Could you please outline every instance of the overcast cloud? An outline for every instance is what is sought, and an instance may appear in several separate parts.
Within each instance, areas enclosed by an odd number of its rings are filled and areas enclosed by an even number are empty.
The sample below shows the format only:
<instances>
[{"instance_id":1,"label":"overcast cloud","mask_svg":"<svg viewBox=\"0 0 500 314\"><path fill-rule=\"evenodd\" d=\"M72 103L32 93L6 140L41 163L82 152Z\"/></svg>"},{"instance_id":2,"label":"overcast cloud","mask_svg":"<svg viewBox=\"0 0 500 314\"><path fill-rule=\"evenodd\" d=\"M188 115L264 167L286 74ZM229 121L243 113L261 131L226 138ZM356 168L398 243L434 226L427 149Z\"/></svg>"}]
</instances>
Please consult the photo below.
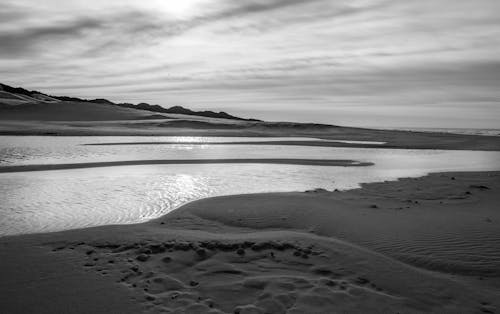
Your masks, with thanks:
<instances>
[{"instance_id":1,"label":"overcast cloud","mask_svg":"<svg viewBox=\"0 0 500 314\"><path fill-rule=\"evenodd\" d=\"M376 126L495 127L500 126L500 0L347 1L319 0L113 0L109 1L79 0L1 0L0 5L0 64L1 82L58 95L68 95L89 98L104 97L116 101L157 103L164 106L183 105L196 109L224 110L235 114L273 120L313 121L349 125Z\"/></svg>"}]
</instances>

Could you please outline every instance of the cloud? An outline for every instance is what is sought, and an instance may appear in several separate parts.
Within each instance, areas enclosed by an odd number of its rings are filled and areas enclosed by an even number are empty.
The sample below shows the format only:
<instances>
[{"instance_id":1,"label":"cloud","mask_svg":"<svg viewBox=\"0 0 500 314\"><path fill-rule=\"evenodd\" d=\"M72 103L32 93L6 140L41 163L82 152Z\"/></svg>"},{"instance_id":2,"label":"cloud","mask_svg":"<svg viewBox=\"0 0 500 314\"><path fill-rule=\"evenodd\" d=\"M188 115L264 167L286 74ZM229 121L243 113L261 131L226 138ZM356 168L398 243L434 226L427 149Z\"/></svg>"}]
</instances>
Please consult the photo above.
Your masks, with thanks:
<instances>
[{"instance_id":1,"label":"cloud","mask_svg":"<svg viewBox=\"0 0 500 314\"><path fill-rule=\"evenodd\" d=\"M0 3L0 25L14 22L26 16L26 12L21 8L13 4L9 3Z\"/></svg>"},{"instance_id":2,"label":"cloud","mask_svg":"<svg viewBox=\"0 0 500 314\"><path fill-rule=\"evenodd\" d=\"M181 2L124 0L76 0L66 1L4 0L0 5L0 70L10 83L33 89L40 88L50 93L88 97L109 97L118 101L148 101L168 106L173 103L206 109L222 109L233 112L254 109L256 115L274 112L299 112L298 117L310 115L311 119L324 122L339 112L350 123L365 121L368 114L398 112L413 112L418 108L433 121L448 121L444 115L435 115L444 110L463 113L460 108L473 108L484 117L489 117L500 97L500 21L500 1L480 0L474 2L443 0L413 2L390 0L241 0L185 0Z\"/></svg>"},{"instance_id":3,"label":"cloud","mask_svg":"<svg viewBox=\"0 0 500 314\"><path fill-rule=\"evenodd\" d=\"M86 18L70 21L62 22L56 25L49 25L38 27L32 27L9 32L0 32L0 55L15 57L16 55L28 53L33 53L35 49L40 48L40 44L46 41L50 41L68 38L75 38L82 35L85 31L95 29L102 27L100 21Z\"/></svg>"}]
</instances>

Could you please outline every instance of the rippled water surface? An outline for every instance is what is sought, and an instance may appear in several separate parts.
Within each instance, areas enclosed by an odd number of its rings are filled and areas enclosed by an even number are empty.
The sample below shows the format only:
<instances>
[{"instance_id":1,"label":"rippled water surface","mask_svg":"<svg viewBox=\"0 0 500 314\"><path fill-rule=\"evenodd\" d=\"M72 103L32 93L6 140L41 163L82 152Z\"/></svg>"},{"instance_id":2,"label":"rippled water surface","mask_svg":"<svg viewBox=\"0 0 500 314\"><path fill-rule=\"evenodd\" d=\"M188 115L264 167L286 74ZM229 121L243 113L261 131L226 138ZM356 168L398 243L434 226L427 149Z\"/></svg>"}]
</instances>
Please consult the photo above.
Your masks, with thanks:
<instances>
[{"instance_id":1,"label":"rippled water surface","mask_svg":"<svg viewBox=\"0 0 500 314\"><path fill-rule=\"evenodd\" d=\"M327 158L325 154L314 156L307 154L308 148L304 146L300 149L291 150L269 146L260 146L250 150L246 147L236 146L205 145L201 143L214 142L220 143L229 142L281 141L324 141L319 139L299 137L213 137L161 136L155 137L133 136L105 136L101 137L91 136L70 136L66 137L48 136L0 136L0 165L45 164L96 162L132 160L171 159L222 158L261 158L258 156L273 156L286 157L289 152L288 158ZM126 143L132 142L171 142L179 144L165 145L99 145L94 146L85 144ZM335 140L334 142L381 145L385 142Z\"/></svg>"},{"instance_id":2,"label":"rippled water surface","mask_svg":"<svg viewBox=\"0 0 500 314\"><path fill-rule=\"evenodd\" d=\"M392 180L399 177L418 176L437 171L500 170L500 152L377 149L316 147L274 145L270 146L248 145L191 145L187 144L159 145L85 146L80 144L104 142L172 141L172 138L118 137L0 137L0 166L107 161L162 159L253 158L347 159L374 162L375 166L363 167L339 167L259 164L144 165L29 172L0 173L0 235L52 231L108 224L141 222L162 215L190 201L210 196L273 191L301 191L320 187L328 189L344 189L357 187L359 183ZM255 141L255 138L194 138L193 141Z\"/></svg>"},{"instance_id":3,"label":"rippled water surface","mask_svg":"<svg viewBox=\"0 0 500 314\"><path fill-rule=\"evenodd\" d=\"M39 164L94 162L154 159L176 159L189 158L200 153L211 154L212 158L219 158L220 149L211 150L212 146L199 144L209 142L246 142L262 140L270 141L289 140L287 141L316 140L312 138L290 137L285 138L275 137L258 138L252 137L205 137L183 136L158 136L154 137L136 136L105 136L101 137L91 136L0 136L0 165ZM118 146L90 146L84 144L125 143L131 142L169 142L180 143L173 145L140 145ZM198 145L191 145L186 143L195 143ZM221 154L227 154L224 150Z\"/></svg>"}]
</instances>

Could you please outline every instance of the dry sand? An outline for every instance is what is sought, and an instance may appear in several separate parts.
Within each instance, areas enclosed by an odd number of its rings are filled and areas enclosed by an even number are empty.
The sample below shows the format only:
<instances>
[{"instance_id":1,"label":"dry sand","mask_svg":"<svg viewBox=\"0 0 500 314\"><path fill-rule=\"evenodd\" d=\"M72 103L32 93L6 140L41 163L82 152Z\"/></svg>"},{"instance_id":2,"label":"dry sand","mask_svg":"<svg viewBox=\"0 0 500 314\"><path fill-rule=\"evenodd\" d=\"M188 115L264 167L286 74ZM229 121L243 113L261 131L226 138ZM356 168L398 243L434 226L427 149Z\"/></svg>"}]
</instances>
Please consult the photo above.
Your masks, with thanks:
<instances>
[{"instance_id":1,"label":"dry sand","mask_svg":"<svg viewBox=\"0 0 500 314\"><path fill-rule=\"evenodd\" d=\"M66 101L60 101L53 103L35 103L27 105L9 107L8 109L4 108L0 108L0 121L10 120L17 121L83 121L104 121L115 120L146 119L157 114L150 111L119 107L113 105L98 103L86 103Z\"/></svg>"},{"instance_id":2,"label":"dry sand","mask_svg":"<svg viewBox=\"0 0 500 314\"><path fill-rule=\"evenodd\" d=\"M500 172L448 173L394 182L366 184L360 189L342 192L311 191L303 193L276 193L219 197L193 202L159 219L143 224L101 227L48 234L7 237L0 239L0 308L2 313L296 313L497 313L500 308L500 192Z\"/></svg>"}]
</instances>

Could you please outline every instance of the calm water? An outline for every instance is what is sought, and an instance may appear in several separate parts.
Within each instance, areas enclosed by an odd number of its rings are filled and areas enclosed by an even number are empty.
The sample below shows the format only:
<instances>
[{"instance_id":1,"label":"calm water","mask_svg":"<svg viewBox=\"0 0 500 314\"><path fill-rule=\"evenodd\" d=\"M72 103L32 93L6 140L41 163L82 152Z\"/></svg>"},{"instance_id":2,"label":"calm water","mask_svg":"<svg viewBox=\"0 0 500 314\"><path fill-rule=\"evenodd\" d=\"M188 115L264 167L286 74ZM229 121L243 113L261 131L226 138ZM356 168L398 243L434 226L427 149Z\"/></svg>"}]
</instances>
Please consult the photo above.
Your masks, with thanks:
<instances>
[{"instance_id":1,"label":"calm water","mask_svg":"<svg viewBox=\"0 0 500 314\"><path fill-rule=\"evenodd\" d=\"M464 128L406 128L403 127L399 128L389 128L387 129L399 130L414 131L421 132L444 133L460 134L467 135L471 135L494 136L500 136L500 129L486 129Z\"/></svg>"},{"instance_id":2,"label":"calm water","mask_svg":"<svg viewBox=\"0 0 500 314\"><path fill-rule=\"evenodd\" d=\"M171 141L171 138L105 137L0 137L0 165L38 164L153 159L249 158L268 158L349 159L374 162L374 167L330 167L260 164L154 165L11 173L0 173L0 235L53 231L108 224L136 223L160 216L190 201L210 196L273 191L301 191L320 187L328 189L345 189L358 187L360 183L393 180L399 177L419 176L438 171L500 170L500 152L415 150L373 149L288 146L228 145L191 145L187 144L161 145L85 146L80 144L102 142ZM200 138L192 141L255 141L255 138Z\"/></svg>"},{"instance_id":3,"label":"calm water","mask_svg":"<svg viewBox=\"0 0 500 314\"><path fill-rule=\"evenodd\" d=\"M264 138L246 137L177 137L109 136L100 137L90 136L72 137L30 136L0 136L0 165L44 164L67 163L98 162L126 160L179 159L212 158L258 158L262 156L272 156L287 157L288 150L276 153L272 152L281 149L270 146L261 146L255 147L251 150L238 146L200 145L198 143L215 142L240 142L263 141L299 141L310 140L323 141L319 139L299 137L268 137ZM132 142L174 142L180 144L170 145L146 145L88 146L83 144L112 143L129 143ZM290 155L288 158L327 158L324 152L321 156L313 156L307 153L308 148L304 146L301 150L290 150L291 154L298 151L296 155ZM336 142L380 145L385 142L336 140ZM190 142L198 144L196 145L185 144Z\"/></svg>"}]
</instances>

